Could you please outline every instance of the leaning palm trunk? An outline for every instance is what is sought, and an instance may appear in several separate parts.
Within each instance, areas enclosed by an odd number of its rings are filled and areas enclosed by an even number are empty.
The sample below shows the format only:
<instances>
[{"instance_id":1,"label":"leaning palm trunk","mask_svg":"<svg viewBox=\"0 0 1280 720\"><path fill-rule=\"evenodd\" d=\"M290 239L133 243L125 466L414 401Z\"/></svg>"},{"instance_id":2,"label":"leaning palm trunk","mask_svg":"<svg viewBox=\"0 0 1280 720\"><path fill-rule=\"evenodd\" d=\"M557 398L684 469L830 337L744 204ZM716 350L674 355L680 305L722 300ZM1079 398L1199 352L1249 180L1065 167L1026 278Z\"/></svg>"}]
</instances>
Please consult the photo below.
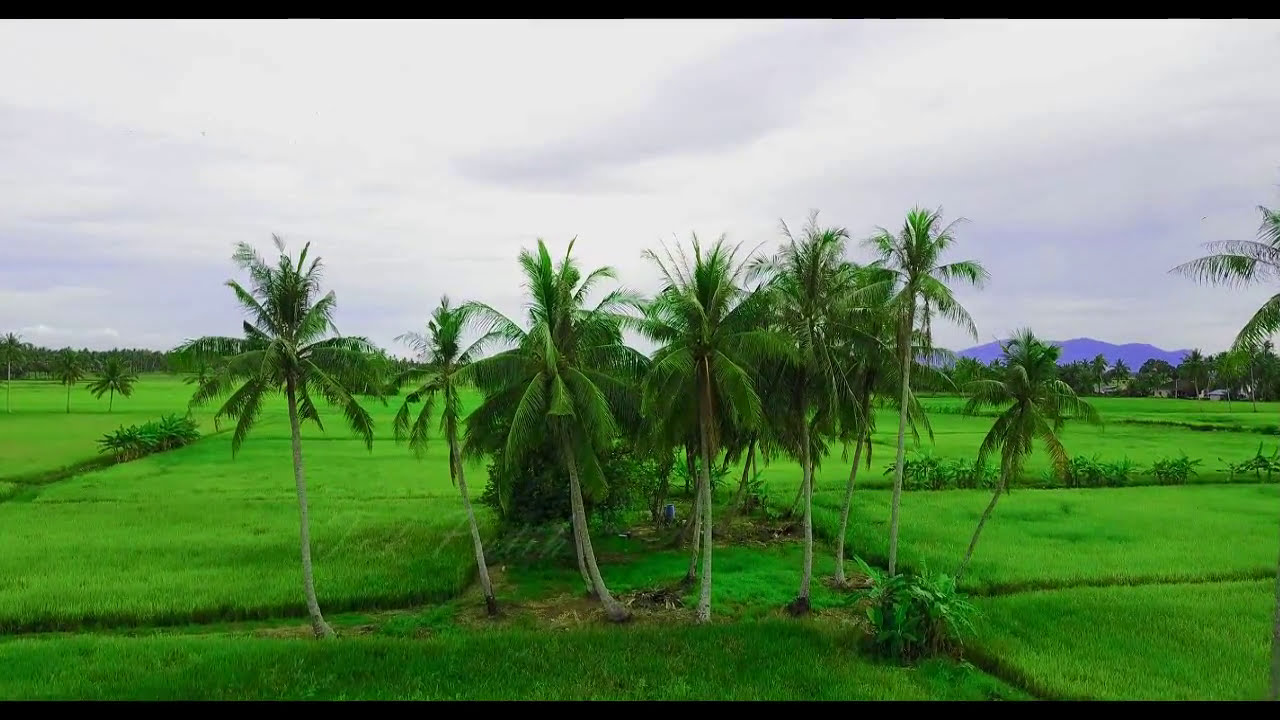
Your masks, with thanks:
<instances>
[{"instance_id":1,"label":"leaning palm trunk","mask_svg":"<svg viewBox=\"0 0 1280 720\"><path fill-rule=\"evenodd\" d=\"M71 390L72 384L67 384L66 413L69 414L70 412L70 408Z\"/></svg>"},{"instance_id":2,"label":"leaning palm trunk","mask_svg":"<svg viewBox=\"0 0 1280 720\"><path fill-rule=\"evenodd\" d=\"M993 513L999 498L1004 492L1012 466L1012 462L1002 462L1001 474L992 498L979 520L965 554L955 576L956 582L958 586L971 559L983 527Z\"/></svg>"},{"instance_id":3,"label":"leaning palm trunk","mask_svg":"<svg viewBox=\"0 0 1280 720\"><path fill-rule=\"evenodd\" d=\"M575 550L575 555L580 574L584 583L585 591L588 597L596 597L596 595L590 575L587 571L581 536L576 528L576 524L571 521L571 531L574 542Z\"/></svg>"},{"instance_id":4,"label":"leaning palm trunk","mask_svg":"<svg viewBox=\"0 0 1280 720\"><path fill-rule=\"evenodd\" d=\"M700 595L696 611L697 622L704 623L710 621L710 601L712 582L712 537L713 533L710 473L712 435L709 379L709 369L700 415L700 423L702 454L702 463L700 483L702 537L702 571Z\"/></svg>"},{"instance_id":5,"label":"leaning palm trunk","mask_svg":"<svg viewBox=\"0 0 1280 720\"><path fill-rule=\"evenodd\" d=\"M309 515L300 436L300 428L296 400L294 380L289 378L286 385L291 432L293 463L300 522L300 546L306 604L316 638L330 638L334 636L334 632L322 615L315 592L309 530Z\"/></svg>"},{"instance_id":6,"label":"leaning palm trunk","mask_svg":"<svg viewBox=\"0 0 1280 720\"><path fill-rule=\"evenodd\" d=\"M472 539L479 580L485 597L486 610L489 616L497 616L498 607L488 571L481 537L473 508L470 501L463 466L457 444L456 428L451 424L449 428L450 438L450 463L456 479L466 514Z\"/></svg>"},{"instance_id":7,"label":"leaning palm trunk","mask_svg":"<svg viewBox=\"0 0 1280 720\"><path fill-rule=\"evenodd\" d=\"M695 500L690 521L686 527L692 527L692 541L690 561L686 574L682 582L685 585L691 585L697 577L697 571L699 552L701 546L703 513L702 509L703 505L702 484L700 475L695 488Z\"/></svg>"},{"instance_id":8,"label":"leaning palm trunk","mask_svg":"<svg viewBox=\"0 0 1280 720\"><path fill-rule=\"evenodd\" d=\"M732 510L739 510L745 505L747 488L755 455L756 439L754 436L749 443L748 452L744 465L737 496L735 498Z\"/></svg>"},{"instance_id":9,"label":"leaning palm trunk","mask_svg":"<svg viewBox=\"0 0 1280 720\"><path fill-rule=\"evenodd\" d=\"M575 536L580 538L583 558L592 587L611 621L622 622L630 619L631 614L613 598L607 589L602 578L597 564L588 530L582 492L575 457L567 438L562 435L562 445L569 474L571 494L571 512Z\"/></svg>"},{"instance_id":10,"label":"leaning palm trunk","mask_svg":"<svg viewBox=\"0 0 1280 720\"><path fill-rule=\"evenodd\" d=\"M803 468L802 488L804 495L804 513L803 517L804 543L802 578L798 595L789 608L794 615L808 614L810 607L810 591L813 555L812 506L812 489L813 467L810 445L809 423L805 419L802 423L801 440L801 457Z\"/></svg>"},{"instance_id":11,"label":"leaning palm trunk","mask_svg":"<svg viewBox=\"0 0 1280 720\"><path fill-rule=\"evenodd\" d=\"M905 327L901 329L899 339L902 365L901 369L902 379L894 479L891 504L890 532L888 570L890 576L896 575L899 526L900 504L903 484L905 453L905 439L910 393L910 370L912 362L912 355L910 343L911 331L914 321L914 305L908 311L905 320Z\"/></svg>"},{"instance_id":12,"label":"leaning palm trunk","mask_svg":"<svg viewBox=\"0 0 1280 720\"><path fill-rule=\"evenodd\" d=\"M840 529L836 541L836 558L835 579L838 584L842 585L846 583L846 578L844 570L844 550L852 497L854 490L856 477L861 458L863 447L867 434L866 430L869 424L865 424L858 438L843 502Z\"/></svg>"}]
</instances>

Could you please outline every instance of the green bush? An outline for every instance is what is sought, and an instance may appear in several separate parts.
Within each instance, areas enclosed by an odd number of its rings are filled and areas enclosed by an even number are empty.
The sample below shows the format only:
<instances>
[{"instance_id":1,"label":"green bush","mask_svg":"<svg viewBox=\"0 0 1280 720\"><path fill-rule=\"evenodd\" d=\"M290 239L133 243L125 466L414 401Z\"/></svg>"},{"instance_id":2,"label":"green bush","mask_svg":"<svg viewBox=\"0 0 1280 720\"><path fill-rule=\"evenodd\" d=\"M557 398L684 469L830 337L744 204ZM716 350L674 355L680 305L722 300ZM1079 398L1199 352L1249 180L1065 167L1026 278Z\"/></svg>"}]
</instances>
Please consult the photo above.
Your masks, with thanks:
<instances>
[{"instance_id":1,"label":"green bush","mask_svg":"<svg viewBox=\"0 0 1280 720\"><path fill-rule=\"evenodd\" d=\"M1254 456L1238 463L1226 462L1230 480L1235 481L1235 475L1253 473L1256 479L1261 481L1263 473L1266 473L1266 482L1273 482L1275 472L1280 472L1280 447L1270 455L1263 455L1261 441Z\"/></svg>"},{"instance_id":2,"label":"green bush","mask_svg":"<svg viewBox=\"0 0 1280 720\"><path fill-rule=\"evenodd\" d=\"M166 415L160 419L139 425L133 425L126 428L121 426L118 430L106 433L98 442L100 453L112 453L118 462L125 462L151 454L169 450L184 446L200 438L200 434L195 421L188 417L181 417L174 415Z\"/></svg>"},{"instance_id":3,"label":"green bush","mask_svg":"<svg viewBox=\"0 0 1280 720\"><path fill-rule=\"evenodd\" d=\"M1203 462L1199 459L1190 459L1184 454L1177 458L1162 459L1154 462L1148 471L1156 480L1157 484L1164 485L1179 485L1186 484L1191 477L1198 474L1195 468Z\"/></svg>"},{"instance_id":4,"label":"green bush","mask_svg":"<svg viewBox=\"0 0 1280 720\"><path fill-rule=\"evenodd\" d=\"M968 461L957 459L943 460L926 451L916 453L904 461L903 486L905 490L931 490L993 488L998 480L998 473L995 468L980 465L975 461ZM894 472L894 467L890 466L884 474L890 477Z\"/></svg>"},{"instance_id":5,"label":"green bush","mask_svg":"<svg viewBox=\"0 0 1280 720\"><path fill-rule=\"evenodd\" d=\"M867 597L867 614L871 632L869 641L877 653L901 662L909 662L940 655L958 655L963 647L964 636L972 631L972 621L977 609L956 588L954 577L942 574L915 574L904 573L893 576L868 565L860 558L854 558L870 582Z\"/></svg>"},{"instance_id":6,"label":"green bush","mask_svg":"<svg viewBox=\"0 0 1280 720\"><path fill-rule=\"evenodd\" d=\"M550 445L530 451L515 468L505 468L501 451L495 453L488 468L489 479L481 498L509 526L541 525L566 521L570 516L570 492L568 478L562 467L558 453ZM588 514L609 526L618 524L629 511L646 508L659 480L657 463L636 453L625 444L619 444L602 454L599 460L605 483L604 492L597 497L584 497L584 506Z\"/></svg>"},{"instance_id":7,"label":"green bush","mask_svg":"<svg viewBox=\"0 0 1280 720\"><path fill-rule=\"evenodd\" d=\"M1141 468L1126 458L1122 460L1110 462L1100 460L1096 457L1074 456L1069 459L1065 473L1059 482L1067 488L1121 487L1133 484L1133 476L1141 472Z\"/></svg>"}]
</instances>

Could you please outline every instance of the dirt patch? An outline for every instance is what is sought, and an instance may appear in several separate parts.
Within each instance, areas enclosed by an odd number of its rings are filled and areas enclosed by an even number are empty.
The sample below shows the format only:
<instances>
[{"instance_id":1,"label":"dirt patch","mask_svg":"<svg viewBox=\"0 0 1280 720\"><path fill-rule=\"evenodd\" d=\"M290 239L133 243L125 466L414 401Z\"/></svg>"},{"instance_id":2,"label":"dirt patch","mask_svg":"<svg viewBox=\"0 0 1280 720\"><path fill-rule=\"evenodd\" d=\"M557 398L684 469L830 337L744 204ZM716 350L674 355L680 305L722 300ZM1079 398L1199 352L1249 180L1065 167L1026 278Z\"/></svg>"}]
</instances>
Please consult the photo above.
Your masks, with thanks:
<instances>
[{"instance_id":1,"label":"dirt patch","mask_svg":"<svg viewBox=\"0 0 1280 720\"><path fill-rule=\"evenodd\" d=\"M314 638L315 636L312 626L308 623L304 624L255 629L251 634L255 637L263 637L279 639Z\"/></svg>"},{"instance_id":2,"label":"dirt patch","mask_svg":"<svg viewBox=\"0 0 1280 720\"><path fill-rule=\"evenodd\" d=\"M619 598L624 605L632 609L674 610L684 608L683 591L678 587L658 587L633 591Z\"/></svg>"}]
</instances>

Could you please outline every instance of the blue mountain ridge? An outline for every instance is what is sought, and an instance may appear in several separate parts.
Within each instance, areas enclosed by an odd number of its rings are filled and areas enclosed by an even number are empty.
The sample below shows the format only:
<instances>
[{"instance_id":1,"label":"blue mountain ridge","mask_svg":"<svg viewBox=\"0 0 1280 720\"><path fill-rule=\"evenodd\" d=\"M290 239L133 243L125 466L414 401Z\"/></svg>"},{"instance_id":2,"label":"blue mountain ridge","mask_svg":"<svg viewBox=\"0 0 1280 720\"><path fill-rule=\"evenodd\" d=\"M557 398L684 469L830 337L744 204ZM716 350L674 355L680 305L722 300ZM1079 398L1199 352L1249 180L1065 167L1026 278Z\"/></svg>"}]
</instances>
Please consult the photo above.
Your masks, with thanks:
<instances>
[{"instance_id":1,"label":"blue mountain ridge","mask_svg":"<svg viewBox=\"0 0 1280 720\"><path fill-rule=\"evenodd\" d=\"M1187 349L1168 351L1143 343L1114 344L1089 338L1077 338L1064 341L1048 341L1063 349L1058 364L1067 364L1078 361L1090 361L1099 354L1105 357L1109 366L1113 366L1117 360L1123 360L1126 366L1135 372L1149 359L1163 360L1176 367L1190 351ZM999 342L993 342L958 351L956 355L976 359L985 364L1004 355Z\"/></svg>"}]
</instances>

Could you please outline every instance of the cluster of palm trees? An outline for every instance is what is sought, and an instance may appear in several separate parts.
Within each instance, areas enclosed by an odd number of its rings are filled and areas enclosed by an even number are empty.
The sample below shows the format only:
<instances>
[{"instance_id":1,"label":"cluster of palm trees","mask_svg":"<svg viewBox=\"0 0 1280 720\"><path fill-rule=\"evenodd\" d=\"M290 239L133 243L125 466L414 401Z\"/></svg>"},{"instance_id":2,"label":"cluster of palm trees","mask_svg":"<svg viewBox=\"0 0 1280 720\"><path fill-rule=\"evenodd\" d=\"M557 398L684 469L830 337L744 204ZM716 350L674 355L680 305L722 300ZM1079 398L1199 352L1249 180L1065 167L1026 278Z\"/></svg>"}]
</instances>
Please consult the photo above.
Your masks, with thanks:
<instances>
[{"instance_id":1,"label":"cluster of palm trees","mask_svg":"<svg viewBox=\"0 0 1280 720\"><path fill-rule=\"evenodd\" d=\"M342 411L346 423L372 447L373 420L356 395L408 388L394 421L395 435L419 455L427 447L434 416L448 446L450 476L459 489L469 521L479 576L489 613L498 609L465 477L465 461L498 452L511 467L537 448L554 447L569 486L575 554L586 590L615 622L630 614L609 592L592 547L584 499L605 491L599 454L620 440L657 458L684 451L698 471L694 502L691 569L702 581L695 616L705 623L711 616L713 524L710 470L714 460L781 454L797 459L803 472L800 494L805 550L793 613L808 612L813 562L812 494L815 469L836 444L854 449L837 543L836 582L844 582L844 538L858 466L868 454L876 406L900 407L889 541L889 571L896 574L905 438L929 424L912 390L912 377L937 377L949 354L932 346L932 326L942 318L975 334L972 320L953 294L954 284L981 286L988 275L976 261L946 262L956 224L943 225L940 212L916 208L896 233L882 229L863 243L876 257L865 265L848 260L850 237L845 228L821 226L815 212L798 234L785 226L777 252L760 256L720 239L643 254L660 272L663 284L651 298L603 283L617 281L611 267L585 271L573 257L573 242L557 260L543 241L518 255L528 293L522 323L479 301L454 304L445 296L422 332L402 336L419 358L389 380L387 358L363 338L339 335L333 324L334 294L321 291L322 262L306 246L295 260L275 236L279 259L271 264L247 244L239 244L233 258L250 283L227 282L246 314L242 337L207 337L189 341L174 352L183 364L201 368L191 405L221 401L214 420L233 419L232 452L238 451L269 395L283 394L289 411L306 604L318 638L334 634L321 613L314 589L300 424L309 420L322 428L318 397ZM1024 331L1007 346L1007 376L977 382L972 403L1004 406L979 456L1000 455L1002 484L982 522L1035 439L1041 439L1058 462L1067 459L1056 434L1066 417L1097 418L1052 372L1057 352ZM658 346L650 356L627 345L626 332L640 333ZM482 401L464 415L463 388L478 389Z\"/></svg>"},{"instance_id":2,"label":"cluster of palm trees","mask_svg":"<svg viewBox=\"0 0 1280 720\"><path fill-rule=\"evenodd\" d=\"M86 385L88 389L98 400L104 395L109 395L108 413L112 411L116 393L126 398L131 396L138 377L128 362L118 354L110 353L104 354L101 362L95 362L90 355L67 348L53 355L46 364L48 373L67 389L66 413L71 413L71 389L92 373L96 376ZM6 413L12 413L13 365L23 362L32 350L31 346L24 344L18 334L8 333L0 341L0 359L5 365L6 380L5 405Z\"/></svg>"}]
</instances>

